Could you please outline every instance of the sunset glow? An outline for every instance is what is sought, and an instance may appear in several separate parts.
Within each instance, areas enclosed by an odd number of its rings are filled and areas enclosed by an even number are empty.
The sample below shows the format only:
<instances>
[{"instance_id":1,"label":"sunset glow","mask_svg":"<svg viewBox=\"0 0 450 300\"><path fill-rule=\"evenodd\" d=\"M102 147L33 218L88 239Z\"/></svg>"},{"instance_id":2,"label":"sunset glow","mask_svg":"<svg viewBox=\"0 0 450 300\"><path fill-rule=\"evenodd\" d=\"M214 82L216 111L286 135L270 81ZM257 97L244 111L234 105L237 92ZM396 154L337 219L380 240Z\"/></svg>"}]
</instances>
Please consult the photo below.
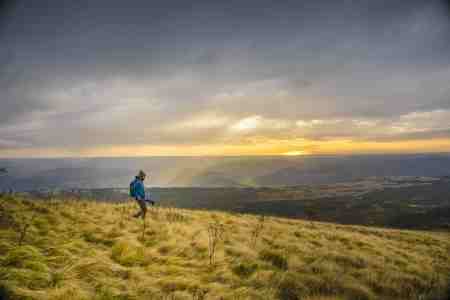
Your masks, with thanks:
<instances>
[{"instance_id":1,"label":"sunset glow","mask_svg":"<svg viewBox=\"0 0 450 300\"><path fill-rule=\"evenodd\" d=\"M290 156L296 156L305 155L309 154L305 151L289 151L281 154L283 155Z\"/></svg>"},{"instance_id":2,"label":"sunset glow","mask_svg":"<svg viewBox=\"0 0 450 300\"><path fill-rule=\"evenodd\" d=\"M317 155L335 155L368 154L435 153L450 152L450 139L434 139L432 140L419 140L395 142L365 142L346 140L323 141L297 140L292 141L284 140L269 140L265 143L261 141L256 143L246 144L227 145L223 144L201 145L175 145L163 146L143 145L129 146L125 145L121 146L107 146L91 148L81 148L70 151L60 148L42 148L37 151L34 149L25 149L17 151L4 151L5 156L12 157L119 157L123 156L128 157L151 156L251 156L272 155L294 156ZM306 150L298 150L300 144Z\"/></svg>"}]
</instances>

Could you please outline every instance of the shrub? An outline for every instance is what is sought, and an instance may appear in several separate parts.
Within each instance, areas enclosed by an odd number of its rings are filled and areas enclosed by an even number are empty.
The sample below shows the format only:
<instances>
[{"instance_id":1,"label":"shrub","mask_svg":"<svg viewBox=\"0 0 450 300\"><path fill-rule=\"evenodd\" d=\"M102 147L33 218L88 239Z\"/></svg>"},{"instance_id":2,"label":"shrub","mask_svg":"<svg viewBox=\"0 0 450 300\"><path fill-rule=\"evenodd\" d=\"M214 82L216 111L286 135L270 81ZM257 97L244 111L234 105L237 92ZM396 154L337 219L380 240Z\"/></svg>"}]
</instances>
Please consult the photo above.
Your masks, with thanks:
<instances>
[{"instance_id":1,"label":"shrub","mask_svg":"<svg viewBox=\"0 0 450 300\"><path fill-rule=\"evenodd\" d=\"M223 224L222 224L217 221L208 225L208 238L209 260L209 264L212 265L215 263L215 257L217 249L218 244L223 240L223 235L225 230Z\"/></svg>"},{"instance_id":2,"label":"shrub","mask_svg":"<svg viewBox=\"0 0 450 300\"><path fill-rule=\"evenodd\" d=\"M167 255L170 251L172 247L171 245L164 245L158 248L158 252L162 255Z\"/></svg>"},{"instance_id":3,"label":"shrub","mask_svg":"<svg viewBox=\"0 0 450 300\"><path fill-rule=\"evenodd\" d=\"M18 235L18 240L17 242L20 247L25 241L27 234L31 228L32 225L36 217L36 213L34 213L30 215L24 213L16 217L12 227L17 233Z\"/></svg>"},{"instance_id":4,"label":"shrub","mask_svg":"<svg viewBox=\"0 0 450 300\"><path fill-rule=\"evenodd\" d=\"M44 288L50 286L51 278L49 269L45 262L45 258L37 249L29 245L17 247L9 251L2 261L1 263L4 268L0 268L0 280L15 282L18 286L25 287L32 289Z\"/></svg>"},{"instance_id":5,"label":"shrub","mask_svg":"<svg viewBox=\"0 0 450 300\"><path fill-rule=\"evenodd\" d=\"M348 268L352 268L359 269L366 268L368 267L368 263L366 259L360 256L356 255L346 255L336 254L331 256L332 259L337 263L343 267Z\"/></svg>"},{"instance_id":6,"label":"shrub","mask_svg":"<svg viewBox=\"0 0 450 300\"><path fill-rule=\"evenodd\" d=\"M287 272L283 277L278 286L277 297L282 300L298 300L302 299L309 294L308 288L304 285L301 282L294 274Z\"/></svg>"},{"instance_id":7,"label":"shrub","mask_svg":"<svg viewBox=\"0 0 450 300\"><path fill-rule=\"evenodd\" d=\"M36 218L34 221L34 226L36 226L39 231L41 235L44 235L48 233L51 227L47 219L41 218Z\"/></svg>"},{"instance_id":8,"label":"shrub","mask_svg":"<svg viewBox=\"0 0 450 300\"><path fill-rule=\"evenodd\" d=\"M168 293L172 293L176 291L193 290L198 287L191 282L186 279L180 278L173 278L173 279L161 281L159 283L161 286L163 292Z\"/></svg>"},{"instance_id":9,"label":"shrub","mask_svg":"<svg viewBox=\"0 0 450 300\"><path fill-rule=\"evenodd\" d=\"M10 250L4 258L2 262L2 266L8 266L20 268L24 267L24 262L31 262L35 261L40 262L44 261L44 257L39 250L32 246L27 245L25 246L20 246Z\"/></svg>"},{"instance_id":10,"label":"shrub","mask_svg":"<svg viewBox=\"0 0 450 300\"><path fill-rule=\"evenodd\" d=\"M168 208L167 207L165 216L167 221L170 223L175 222L186 222L188 219L188 217L183 214L179 212L174 208Z\"/></svg>"},{"instance_id":11,"label":"shrub","mask_svg":"<svg viewBox=\"0 0 450 300\"><path fill-rule=\"evenodd\" d=\"M288 262L286 257L282 254L278 252L270 250L262 250L259 255L260 259L269 262L274 266L282 270L287 270L288 268Z\"/></svg>"},{"instance_id":12,"label":"shrub","mask_svg":"<svg viewBox=\"0 0 450 300\"><path fill-rule=\"evenodd\" d=\"M134 266L141 265L141 266L149 264L147 257L146 259L144 248L141 246L135 246L131 245L125 241L116 242L112 248L111 258L118 263L125 266Z\"/></svg>"},{"instance_id":13,"label":"shrub","mask_svg":"<svg viewBox=\"0 0 450 300\"><path fill-rule=\"evenodd\" d=\"M12 297L10 290L7 287L7 286L2 283L0 283L0 299L11 299Z\"/></svg>"},{"instance_id":14,"label":"shrub","mask_svg":"<svg viewBox=\"0 0 450 300\"><path fill-rule=\"evenodd\" d=\"M371 300L376 298L370 289L365 286L361 284L351 282L347 283L344 282L342 287L342 291L349 299L356 300Z\"/></svg>"},{"instance_id":15,"label":"shrub","mask_svg":"<svg viewBox=\"0 0 450 300\"><path fill-rule=\"evenodd\" d=\"M195 285L194 285L189 288L189 291L192 295L192 299L195 300L204 300L208 292L208 290L207 288L203 288L199 286Z\"/></svg>"},{"instance_id":16,"label":"shrub","mask_svg":"<svg viewBox=\"0 0 450 300\"><path fill-rule=\"evenodd\" d=\"M88 257L79 260L74 264L67 269L62 271L62 274L57 275L57 277L61 276L65 277L64 272L67 272L68 278L73 278L82 279L87 281L96 286L94 283L103 281L105 277L113 276L117 271L119 267L118 267L113 264L111 264L109 260L103 257ZM56 278L57 282L59 278Z\"/></svg>"},{"instance_id":17,"label":"shrub","mask_svg":"<svg viewBox=\"0 0 450 300\"><path fill-rule=\"evenodd\" d=\"M311 294L316 295L325 295L336 294L339 288L339 284L336 279L336 274L329 274L327 277L327 274L321 274L320 276L316 276L312 275L302 274L300 278L301 282L306 286L307 286Z\"/></svg>"},{"instance_id":18,"label":"shrub","mask_svg":"<svg viewBox=\"0 0 450 300\"><path fill-rule=\"evenodd\" d=\"M61 271L55 271L51 273L51 286L54 287L59 287L61 282L64 280L64 273Z\"/></svg>"},{"instance_id":19,"label":"shrub","mask_svg":"<svg viewBox=\"0 0 450 300\"><path fill-rule=\"evenodd\" d=\"M110 239L106 239L101 236L97 232L97 234L90 231L85 231L87 232L83 232L82 236L86 242L98 244L102 244L108 247L112 246L114 243L114 241Z\"/></svg>"},{"instance_id":20,"label":"shrub","mask_svg":"<svg viewBox=\"0 0 450 300\"><path fill-rule=\"evenodd\" d=\"M23 268L26 269L32 270L38 272L44 273L48 273L49 272L49 268L48 267L45 263L38 261L26 261L24 262L23 263Z\"/></svg>"},{"instance_id":21,"label":"shrub","mask_svg":"<svg viewBox=\"0 0 450 300\"><path fill-rule=\"evenodd\" d=\"M92 299L97 300L128 300L132 299L129 295L125 294L120 294L113 292L110 288L106 287L101 287L96 290L96 292L95 297Z\"/></svg>"},{"instance_id":22,"label":"shrub","mask_svg":"<svg viewBox=\"0 0 450 300\"><path fill-rule=\"evenodd\" d=\"M3 255L4 255L12 249L12 247L11 243L9 243L5 241L0 241L0 264L1 262L1 257L3 257Z\"/></svg>"},{"instance_id":23,"label":"shrub","mask_svg":"<svg viewBox=\"0 0 450 300\"><path fill-rule=\"evenodd\" d=\"M266 220L265 216L260 216L258 219L258 221L254 228L251 231L251 245L253 245L254 246L256 244L257 240L264 228L264 225Z\"/></svg>"},{"instance_id":24,"label":"shrub","mask_svg":"<svg viewBox=\"0 0 450 300\"><path fill-rule=\"evenodd\" d=\"M232 272L240 277L245 278L250 276L257 270L258 266L258 265L254 263L246 262L241 261L241 262L232 267Z\"/></svg>"},{"instance_id":25,"label":"shrub","mask_svg":"<svg viewBox=\"0 0 450 300\"><path fill-rule=\"evenodd\" d=\"M115 261L119 263L121 263L124 261L124 257L129 251L130 247L129 246L126 242L121 241L114 244L114 246L112 248L112 253L111 258Z\"/></svg>"},{"instance_id":26,"label":"shrub","mask_svg":"<svg viewBox=\"0 0 450 300\"><path fill-rule=\"evenodd\" d=\"M0 276L6 280L16 282L17 285L21 287L26 287L32 289L40 289L48 287L51 285L51 278L50 273L46 273L27 269L17 268L9 268L7 274Z\"/></svg>"}]
</instances>

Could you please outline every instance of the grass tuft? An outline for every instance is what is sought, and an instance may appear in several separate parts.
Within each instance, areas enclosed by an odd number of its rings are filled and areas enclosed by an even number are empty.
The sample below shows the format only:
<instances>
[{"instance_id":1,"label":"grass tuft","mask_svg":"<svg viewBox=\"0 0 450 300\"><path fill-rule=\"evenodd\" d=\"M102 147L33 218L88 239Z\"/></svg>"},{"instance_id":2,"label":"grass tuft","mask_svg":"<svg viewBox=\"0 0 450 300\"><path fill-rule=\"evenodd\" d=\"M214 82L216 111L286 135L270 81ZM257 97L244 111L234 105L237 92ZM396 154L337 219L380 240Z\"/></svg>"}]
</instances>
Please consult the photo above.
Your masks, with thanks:
<instances>
[{"instance_id":1,"label":"grass tuft","mask_svg":"<svg viewBox=\"0 0 450 300\"><path fill-rule=\"evenodd\" d=\"M261 260L266 261L270 263L274 266L282 270L287 270L288 268L288 261L286 257L282 253L275 251L265 249L260 252L259 256Z\"/></svg>"},{"instance_id":2,"label":"grass tuft","mask_svg":"<svg viewBox=\"0 0 450 300\"><path fill-rule=\"evenodd\" d=\"M249 262L241 261L232 267L232 269L233 273L239 276L239 277L246 278L252 275L258 269L258 265L257 264L253 262Z\"/></svg>"},{"instance_id":3,"label":"grass tuft","mask_svg":"<svg viewBox=\"0 0 450 300\"><path fill-rule=\"evenodd\" d=\"M117 241L112 248L111 253L111 258L118 263L125 266L143 266L148 265L149 259L145 253L145 248L139 245L133 244L125 240Z\"/></svg>"},{"instance_id":4,"label":"grass tuft","mask_svg":"<svg viewBox=\"0 0 450 300\"><path fill-rule=\"evenodd\" d=\"M309 294L309 291L305 284L300 281L298 277L294 274L288 271L283 277L279 284L277 292L277 297L282 300L300 300Z\"/></svg>"}]
</instances>

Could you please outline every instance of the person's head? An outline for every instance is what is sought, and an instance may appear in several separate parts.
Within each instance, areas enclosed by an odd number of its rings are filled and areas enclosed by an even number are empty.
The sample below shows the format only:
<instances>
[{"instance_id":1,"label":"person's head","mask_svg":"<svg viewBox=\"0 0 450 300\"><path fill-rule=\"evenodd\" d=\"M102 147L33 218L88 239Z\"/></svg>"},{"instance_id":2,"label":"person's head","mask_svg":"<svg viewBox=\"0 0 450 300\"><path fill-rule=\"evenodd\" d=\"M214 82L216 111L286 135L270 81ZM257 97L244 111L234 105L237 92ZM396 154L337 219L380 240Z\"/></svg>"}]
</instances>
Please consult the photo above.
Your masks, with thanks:
<instances>
[{"instance_id":1,"label":"person's head","mask_svg":"<svg viewBox=\"0 0 450 300\"><path fill-rule=\"evenodd\" d=\"M145 180L146 176L145 172L141 170L140 170L137 176L140 180Z\"/></svg>"}]
</instances>

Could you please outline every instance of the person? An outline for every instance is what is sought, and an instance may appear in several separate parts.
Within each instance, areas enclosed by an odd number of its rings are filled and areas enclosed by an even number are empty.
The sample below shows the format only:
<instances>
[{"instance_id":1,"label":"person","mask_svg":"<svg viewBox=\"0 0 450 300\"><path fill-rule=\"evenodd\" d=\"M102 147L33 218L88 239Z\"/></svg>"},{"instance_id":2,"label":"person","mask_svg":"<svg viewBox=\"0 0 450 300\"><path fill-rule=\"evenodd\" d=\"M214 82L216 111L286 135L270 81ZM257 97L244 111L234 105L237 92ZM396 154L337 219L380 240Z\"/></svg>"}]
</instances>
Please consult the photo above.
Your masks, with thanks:
<instances>
[{"instance_id":1,"label":"person","mask_svg":"<svg viewBox=\"0 0 450 300\"><path fill-rule=\"evenodd\" d=\"M135 178L130 184L130 196L134 198L137 202L140 208L140 209L137 213L132 216L136 218L142 217L142 219L144 219L147 211L147 202L148 202L152 205L156 204L155 203L149 196L149 195L146 196L144 184L143 183L146 177L146 175L144 171L140 170L138 174Z\"/></svg>"}]
</instances>

